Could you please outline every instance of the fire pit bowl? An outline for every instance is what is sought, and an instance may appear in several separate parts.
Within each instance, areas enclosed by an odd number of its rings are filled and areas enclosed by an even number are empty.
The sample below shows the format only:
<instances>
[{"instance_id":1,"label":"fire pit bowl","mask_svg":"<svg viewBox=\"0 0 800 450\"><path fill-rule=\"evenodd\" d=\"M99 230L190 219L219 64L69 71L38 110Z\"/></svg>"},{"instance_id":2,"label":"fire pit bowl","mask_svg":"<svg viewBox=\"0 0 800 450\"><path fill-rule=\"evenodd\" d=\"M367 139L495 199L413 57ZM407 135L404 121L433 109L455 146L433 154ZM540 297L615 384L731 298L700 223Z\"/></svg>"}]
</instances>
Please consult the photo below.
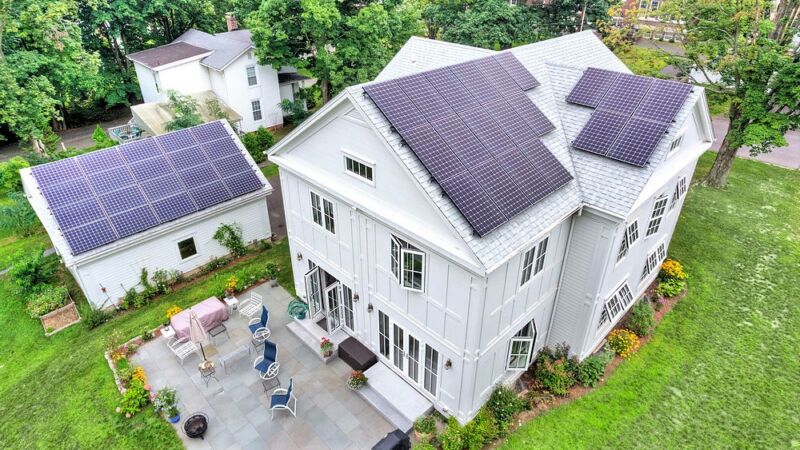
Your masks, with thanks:
<instances>
[{"instance_id":1,"label":"fire pit bowl","mask_svg":"<svg viewBox=\"0 0 800 450\"><path fill-rule=\"evenodd\" d=\"M203 439L203 436L208 428L208 416L201 412L197 412L190 415L183 424L183 429L186 435L191 438L198 438Z\"/></svg>"}]
</instances>

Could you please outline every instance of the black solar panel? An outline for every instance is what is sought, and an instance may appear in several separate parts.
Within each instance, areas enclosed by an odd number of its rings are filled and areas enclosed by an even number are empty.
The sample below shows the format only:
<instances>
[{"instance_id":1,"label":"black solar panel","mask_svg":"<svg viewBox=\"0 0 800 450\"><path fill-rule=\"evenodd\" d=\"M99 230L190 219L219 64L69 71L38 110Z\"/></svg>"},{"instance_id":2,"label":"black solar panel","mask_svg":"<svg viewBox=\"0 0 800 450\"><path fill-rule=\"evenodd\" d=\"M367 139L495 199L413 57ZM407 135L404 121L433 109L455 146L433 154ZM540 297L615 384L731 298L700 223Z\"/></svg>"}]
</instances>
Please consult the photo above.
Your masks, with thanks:
<instances>
[{"instance_id":1,"label":"black solar panel","mask_svg":"<svg viewBox=\"0 0 800 450\"><path fill-rule=\"evenodd\" d=\"M663 137L668 125L663 123L644 120L642 119L632 118L618 136L616 141L609 150L607 156L612 158L638 166L644 166L647 162L660 141Z\"/></svg>"},{"instance_id":2,"label":"black solar panel","mask_svg":"<svg viewBox=\"0 0 800 450\"><path fill-rule=\"evenodd\" d=\"M580 79L567 97L568 102L590 107L597 107L600 101L606 93L615 79L619 76L618 72L609 71L590 67L585 71Z\"/></svg>"},{"instance_id":3,"label":"black solar panel","mask_svg":"<svg viewBox=\"0 0 800 450\"><path fill-rule=\"evenodd\" d=\"M607 111L630 115L639 104L653 83L653 79L636 75L624 74L620 74L614 81L606 94L597 106L597 109Z\"/></svg>"},{"instance_id":4,"label":"black solar panel","mask_svg":"<svg viewBox=\"0 0 800 450\"><path fill-rule=\"evenodd\" d=\"M655 80L649 91L645 96L633 115L636 118L646 119L669 124L671 123L686 100L692 89L692 85L665 80Z\"/></svg>"},{"instance_id":5,"label":"black solar panel","mask_svg":"<svg viewBox=\"0 0 800 450\"><path fill-rule=\"evenodd\" d=\"M535 141L544 152L550 154L537 138L555 128L522 90L534 87L539 83L510 53L497 58L488 57L415 75L366 86L365 90L479 235L484 235L573 178L552 155L541 168L537 168L527 144L524 154L518 144ZM561 169L554 171L552 164Z\"/></svg>"},{"instance_id":6,"label":"black solar panel","mask_svg":"<svg viewBox=\"0 0 800 450\"><path fill-rule=\"evenodd\" d=\"M129 143L119 146L35 167L31 171L74 255L79 254L230 199L263 188L263 184L255 169L221 123L215 122L185 130ZM213 155L211 163L206 156Z\"/></svg>"},{"instance_id":7,"label":"black solar panel","mask_svg":"<svg viewBox=\"0 0 800 450\"><path fill-rule=\"evenodd\" d=\"M572 179L571 175L558 160L545 146L539 139L521 144L520 148L525 155L529 157L537 171L542 179L547 181L549 185L550 190L544 190L544 192L550 192L563 185Z\"/></svg>"},{"instance_id":8,"label":"black solar panel","mask_svg":"<svg viewBox=\"0 0 800 450\"><path fill-rule=\"evenodd\" d=\"M530 72L509 52L505 52L496 55L493 57L511 76L522 90L528 90L534 88L540 84Z\"/></svg>"},{"instance_id":9,"label":"black solar panel","mask_svg":"<svg viewBox=\"0 0 800 450\"><path fill-rule=\"evenodd\" d=\"M573 142L573 146L579 149L602 155L606 155L609 149L616 138L625 125L627 120L627 116L607 111L595 110L590 119Z\"/></svg>"}]
</instances>

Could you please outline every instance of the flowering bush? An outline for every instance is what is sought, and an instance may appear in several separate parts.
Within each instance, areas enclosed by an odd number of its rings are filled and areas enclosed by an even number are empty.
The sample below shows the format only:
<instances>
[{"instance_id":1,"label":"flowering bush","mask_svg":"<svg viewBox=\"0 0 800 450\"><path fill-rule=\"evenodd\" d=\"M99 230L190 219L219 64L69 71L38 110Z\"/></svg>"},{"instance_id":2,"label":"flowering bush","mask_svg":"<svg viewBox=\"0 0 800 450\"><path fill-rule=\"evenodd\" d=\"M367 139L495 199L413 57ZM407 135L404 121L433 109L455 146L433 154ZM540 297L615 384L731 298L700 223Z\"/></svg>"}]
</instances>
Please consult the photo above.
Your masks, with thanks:
<instances>
[{"instance_id":1,"label":"flowering bush","mask_svg":"<svg viewBox=\"0 0 800 450\"><path fill-rule=\"evenodd\" d=\"M126 418L129 418L143 409L149 401L149 393L146 385L142 381L136 380L132 380L128 388L124 393L119 406L115 409L117 413L124 414Z\"/></svg>"},{"instance_id":2,"label":"flowering bush","mask_svg":"<svg viewBox=\"0 0 800 450\"><path fill-rule=\"evenodd\" d=\"M609 334L608 343L611 349L617 354L623 358L628 358L639 345L639 338L631 331L624 329L616 329Z\"/></svg>"},{"instance_id":3,"label":"flowering bush","mask_svg":"<svg viewBox=\"0 0 800 450\"><path fill-rule=\"evenodd\" d=\"M519 398L513 390L509 387L501 384L495 388L485 406L492 414L496 420L500 435L503 435L507 432L514 415L522 411L528 407L528 403L523 399Z\"/></svg>"},{"instance_id":4,"label":"flowering bush","mask_svg":"<svg viewBox=\"0 0 800 450\"><path fill-rule=\"evenodd\" d=\"M168 308L166 312L166 316L168 320L172 318L175 315L181 312L182 308L176 305L171 306L173 307Z\"/></svg>"},{"instance_id":5,"label":"flowering bush","mask_svg":"<svg viewBox=\"0 0 800 450\"><path fill-rule=\"evenodd\" d=\"M347 382L348 386L349 387L354 390L360 389L362 387L367 383L368 379L362 371L353 371Z\"/></svg>"},{"instance_id":6,"label":"flowering bush","mask_svg":"<svg viewBox=\"0 0 800 450\"><path fill-rule=\"evenodd\" d=\"M235 276L232 276L227 279L225 288L227 293L228 292L234 292L236 291L238 287L239 281Z\"/></svg>"},{"instance_id":7,"label":"flowering bush","mask_svg":"<svg viewBox=\"0 0 800 450\"><path fill-rule=\"evenodd\" d=\"M554 360L547 358L541 358L536 365L535 376L544 388L555 395L563 396L567 395L569 390L575 383L575 377L566 359L562 358Z\"/></svg>"},{"instance_id":8,"label":"flowering bush","mask_svg":"<svg viewBox=\"0 0 800 450\"><path fill-rule=\"evenodd\" d=\"M671 279L676 280L684 280L688 278L688 276L684 270L683 266L678 261L671 259L667 259L662 263L660 272L658 277L663 280L667 280Z\"/></svg>"},{"instance_id":9,"label":"flowering bush","mask_svg":"<svg viewBox=\"0 0 800 450\"><path fill-rule=\"evenodd\" d=\"M153 401L156 411L163 413L165 417L172 418L179 415L179 411L177 407L177 394L176 390L168 387L164 387L155 394Z\"/></svg>"},{"instance_id":10,"label":"flowering bush","mask_svg":"<svg viewBox=\"0 0 800 450\"><path fill-rule=\"evenodd\" d=\"M142 385L147 383L147 378L143 368L140 366L136 366L133 370L131 374L131 381L136 380L141 381Z\"/></svg>"},{"instance_id":11,"label":"flowering bush","mask_svg":"<svg viewBox=\"0 0 800 450\"><path fill-rule=\"evenodd\" d=\"M320 350L323 355L333 350L333 343L326 337L322 337L320 343Z\"/></svg>"}]
</instances>

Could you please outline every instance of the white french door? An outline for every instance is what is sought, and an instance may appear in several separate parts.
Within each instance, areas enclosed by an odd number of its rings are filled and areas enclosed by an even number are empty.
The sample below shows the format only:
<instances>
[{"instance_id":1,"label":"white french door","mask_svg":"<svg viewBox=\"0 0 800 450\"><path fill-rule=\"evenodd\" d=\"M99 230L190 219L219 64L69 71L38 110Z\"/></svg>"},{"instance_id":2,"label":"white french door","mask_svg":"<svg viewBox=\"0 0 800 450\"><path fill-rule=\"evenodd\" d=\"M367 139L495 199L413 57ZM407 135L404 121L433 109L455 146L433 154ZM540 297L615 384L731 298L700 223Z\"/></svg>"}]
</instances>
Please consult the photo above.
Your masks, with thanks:
<instances>
[{"instance_id":1,"label":"white french door","mask_svg":"<svg viewBox=\"0 0 800 450\"><path fill-rule=\"evenodd\" d=\"M423 343L417 338L392 320L383 312L379 310L379 351L397 370L401 372L416 385L420 386L431 394L436 395L437 390L439 366L439 353L429 345Z\"/></svg>"},{"instance_id":2,"label":"white french door","mask_svg":"<svg viewBox=\"0 0 800 450\"><path fill-rule=\"evenodd\" d=\"M341 305L342 293L342 288L341 283L338 281L326 288L325 293L327 316L328 332L330 335L342 327L342 309Z\"/></svg>"},{"instance_id":3,"label":"white french door","mask_svg":"<svg viewBox=\"0 0 800 450\"><path fill-rule=\"evenodd\" d=\"M319 267L315 266L305 274L304 278L305 282L306 294L310 310L310 318L315 319L323 312L322 293L321 275Z\"/></svg>"}]
</instances>

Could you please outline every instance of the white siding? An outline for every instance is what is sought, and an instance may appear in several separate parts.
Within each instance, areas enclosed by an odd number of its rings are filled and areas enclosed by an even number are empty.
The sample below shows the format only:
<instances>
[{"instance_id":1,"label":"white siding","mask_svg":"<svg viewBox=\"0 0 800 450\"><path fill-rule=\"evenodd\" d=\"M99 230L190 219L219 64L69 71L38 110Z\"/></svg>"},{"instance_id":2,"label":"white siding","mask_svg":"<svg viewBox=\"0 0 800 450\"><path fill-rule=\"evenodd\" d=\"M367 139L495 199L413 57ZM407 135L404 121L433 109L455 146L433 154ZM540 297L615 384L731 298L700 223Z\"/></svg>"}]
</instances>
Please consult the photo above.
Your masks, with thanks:
<instances>
[{"instance_id":1,"label":"white siding","mask_svg":"<svg viewBox=\"0 0 800 450\"><path fill-rule=\"evenodd\" d=\"M244 242L267 238L271 235L265 200L261 198L209 218L174 229L167 233L148 240L143 240L132 246L94 260L70 268L91 304L97 307L104 307L113 304L125 294L125 290L138 285L141 267L147 268L151 275L155 269L172 269L187 272L197 268L213 258L227 254L228 250L217 243L212 236L221 223L237 223L242 227ZM177 242L193 236L198 254L182 261L177 247Z\"/></svg>"},{"instance_id":2,"label":"white siding","mask_svg":"<svg viewBox=\"0 0 800 450\"><path fill-rule=\"evenodd\" d=\"M157 86L158 84L158 76L156 72L138 63L134 62L134 66L142 95L144 103L157 102L161 101L165 98L159 90Z\"/></svg>"},{"instance_id":3,"label":"white siding","mask_svg":"<svg viewBox=\"0 0 800 450\"><path fill-rule=\"evenodd\" d=\"M276 70L269 66L257 65L255 59L249 59L247 52L226 67L223 74L227 88L226 103L243 117L242 124L242 130L246 132L252 131L260 127L270 127L283 125L283 115L279 105L281 99ZM249 65L256 65L258 85L249 86L246 69ZM262 120L254 121L251 105L252 100L259 100L261 104Z\"/></svg>"},{"instance_id":4,"label":"white siding","mask_svg":"<svg viewBox=\"0 0 800 450\"><path fill-rule=\"evenodd\" d=\"M200 64L200 60L195 60L172 67L158 70L159 90L158 102L167 100L167 90L174 90L183 94L193 94L199 92L206 91L211 89L211 84L208 73L208 69Z\"/></svg>"}]
</instances>

